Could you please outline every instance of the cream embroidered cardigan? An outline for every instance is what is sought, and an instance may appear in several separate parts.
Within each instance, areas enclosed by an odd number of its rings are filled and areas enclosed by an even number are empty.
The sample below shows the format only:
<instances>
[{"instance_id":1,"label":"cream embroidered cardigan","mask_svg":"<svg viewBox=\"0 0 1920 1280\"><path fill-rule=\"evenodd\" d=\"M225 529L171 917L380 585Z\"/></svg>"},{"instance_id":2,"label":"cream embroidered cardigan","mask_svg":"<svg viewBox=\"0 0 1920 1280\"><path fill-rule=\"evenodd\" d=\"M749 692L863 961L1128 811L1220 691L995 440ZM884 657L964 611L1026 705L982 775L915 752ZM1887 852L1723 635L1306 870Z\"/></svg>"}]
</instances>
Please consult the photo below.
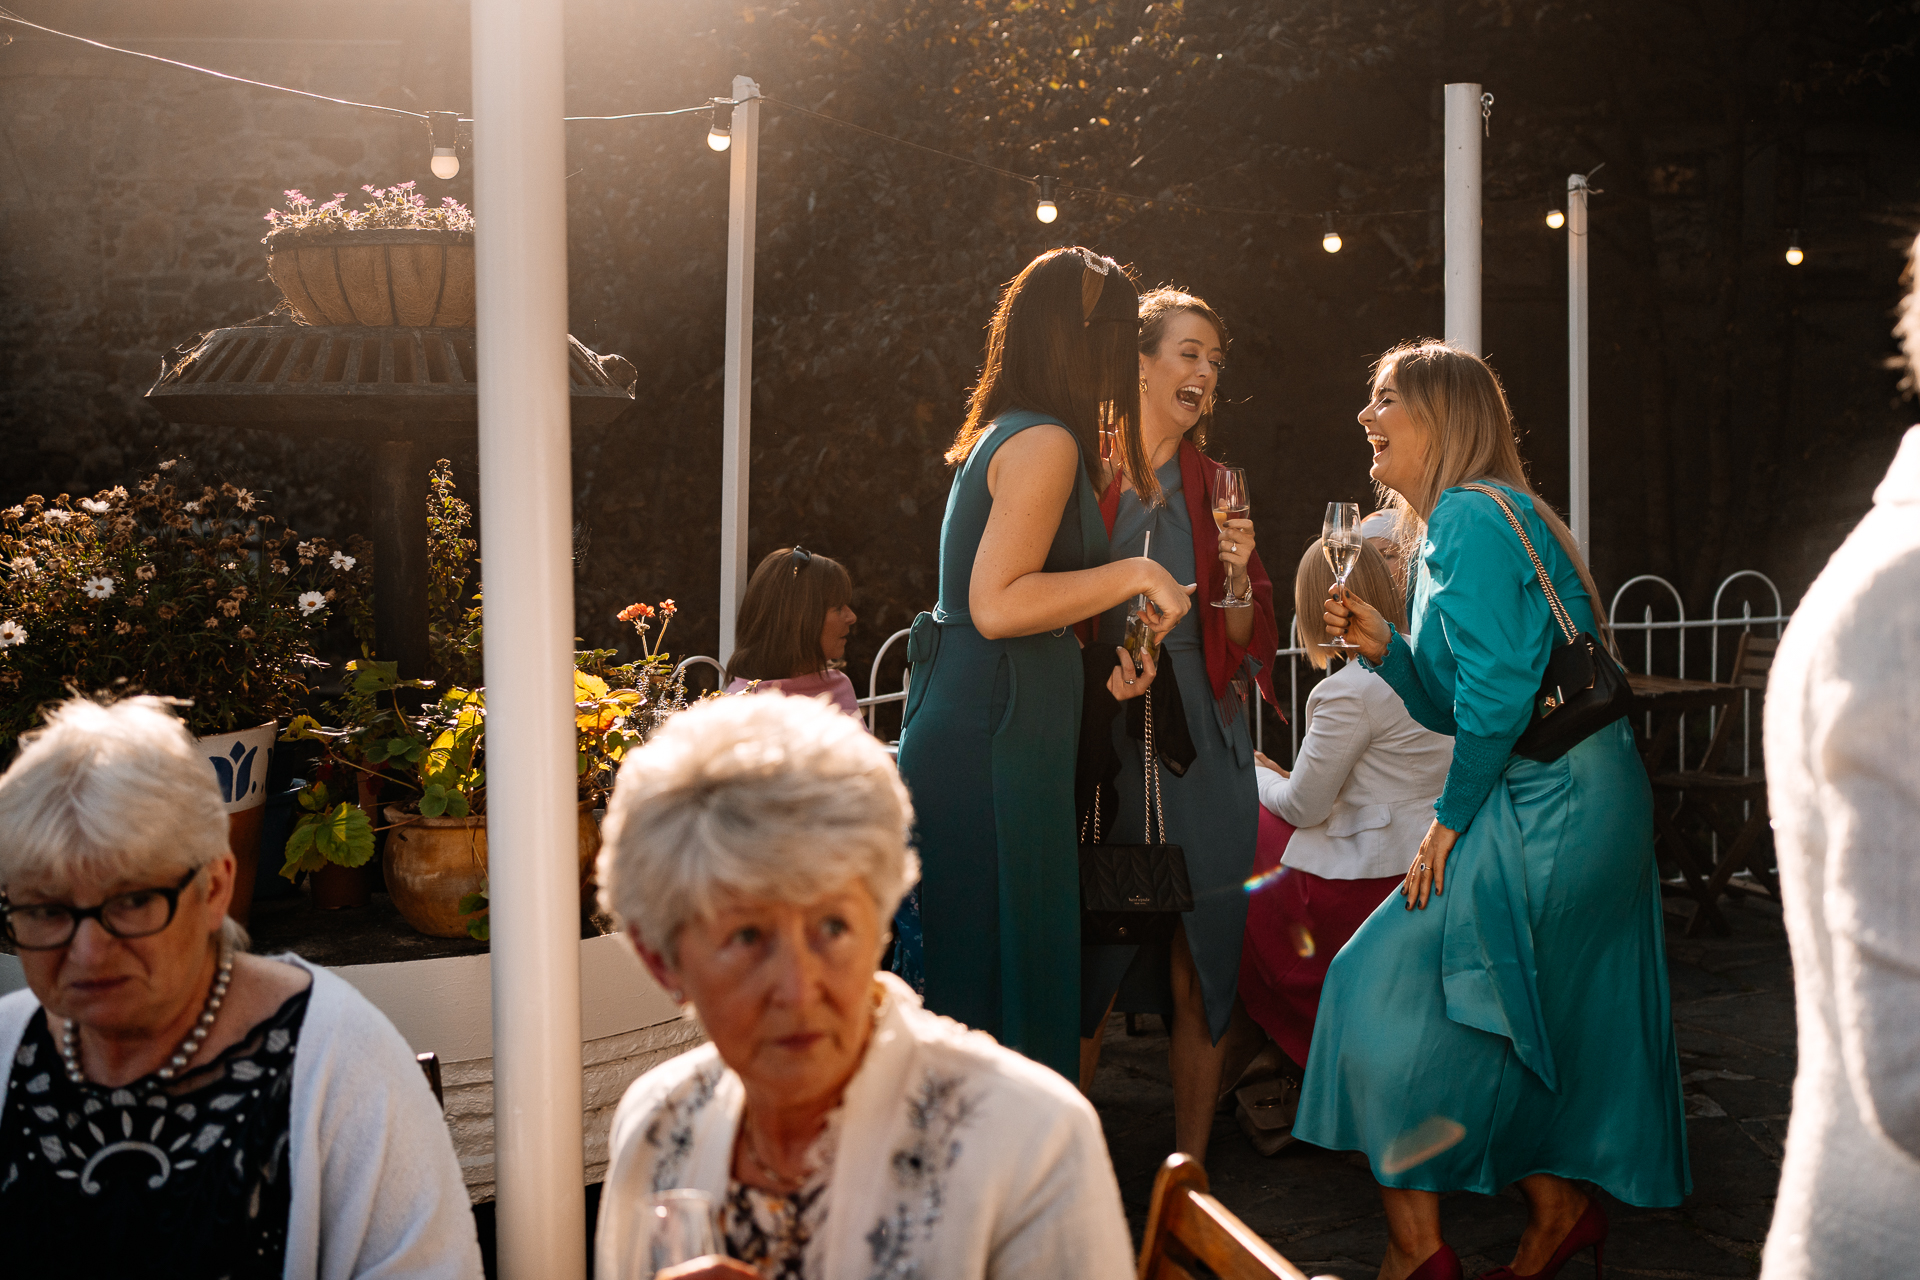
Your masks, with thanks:
<instances>
[{"instance_id":1,"label":"cream embroidered cardigan","mask_svg":"<svg viewBox=\"0 0 1920 1280\"><path fill-rule=\"evenodd\" d=\"M1056 1280L1060 1277L1121 1280L1134 1274L1130 1240L1116 1181L1095 1112L1074 1087L1052 1071L998 1044L990 1036L924 1010L909 987L882 972L885 993L864 1059L847 1087L823 1230L808 1251L808 1280ZM741 1081L709 1044L660 1065L629 1086L614 1118L596 1242L596 1276L644 1277L648 1246L643 1206L650 1193L677 1187L702 1189L722 1200L744 1097Z\"/></svg>"}]
</instances>

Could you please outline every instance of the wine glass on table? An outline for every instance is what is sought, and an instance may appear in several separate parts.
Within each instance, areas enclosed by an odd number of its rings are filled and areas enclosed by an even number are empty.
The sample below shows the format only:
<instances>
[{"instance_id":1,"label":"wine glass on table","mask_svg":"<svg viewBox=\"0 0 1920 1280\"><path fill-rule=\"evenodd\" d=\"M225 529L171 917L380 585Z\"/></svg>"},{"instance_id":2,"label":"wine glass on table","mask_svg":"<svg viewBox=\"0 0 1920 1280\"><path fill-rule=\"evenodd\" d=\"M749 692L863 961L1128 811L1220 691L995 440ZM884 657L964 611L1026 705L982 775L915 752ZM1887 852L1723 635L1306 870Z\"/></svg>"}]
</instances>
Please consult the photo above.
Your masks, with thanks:
<instances>
[{"instance_id":1,"label":"wine glass on table","mask_svg":"<svg viewBox=\"0 0 1920 1280\"><path fill-rule=\"evenodd\" d=\"M1332 502L1327 504L1322 541L1323 552L1335 575L1335 585L1344 589L1348 579L1359 558L1363 539L1360 530L1360 513L1358 504L1349 502ZM1350 652L1360 648L1342 635L1327 640L1328 647Z\"/></svg>"},{"instance_id":2,"label":"wine glass on table","mask_svg":"<svg viewBox=\"0 0 1920 1280\"><path fill-rule=\"evenodd\" d=\"M1211 494L1213 514L1217 528L1223 537L1230 537L1227 521L1247 518L1250 511L1246 474L1243 468L1226 467L1214 472L1211 479ZM1224 599L1212 602L1214 607L1227 608L1252 608L1252 585L1249 579L1245 597L1236 596L1230 587L1226 589Z\"/></svg>"},{"instance_id":3,"label":"wine glass on table","mask_svg":"<svg viewBox=\"0 0 1920 1280\"><path fill-rule=\"evenodd\" d=\"M678 1188L657 1193L649 1197L647 1207L649 1219L649 1257L645 1268L633 1280L650 1280L662 1269L719 1253L714 1222L715 1210L712 1196L698 1189Z\"/></svg>"}]
</instances>

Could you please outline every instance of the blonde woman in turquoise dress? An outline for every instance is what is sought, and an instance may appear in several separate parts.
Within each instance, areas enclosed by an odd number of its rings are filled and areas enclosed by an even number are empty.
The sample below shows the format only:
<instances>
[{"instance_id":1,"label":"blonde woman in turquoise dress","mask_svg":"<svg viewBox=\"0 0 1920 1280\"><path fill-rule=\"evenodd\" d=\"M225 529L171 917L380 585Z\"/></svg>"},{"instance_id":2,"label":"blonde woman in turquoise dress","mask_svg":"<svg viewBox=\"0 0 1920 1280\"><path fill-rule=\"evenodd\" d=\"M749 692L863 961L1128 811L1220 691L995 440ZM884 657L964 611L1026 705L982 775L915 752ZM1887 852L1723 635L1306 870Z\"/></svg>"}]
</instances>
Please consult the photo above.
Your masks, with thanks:
<instances>
[{"instance_id":1,"label":"blonde woman in turquoise dress","mask_svg":"<svg viewBox=\"0 0 1920 1280\"><path fill-rule=\"evenodd\" d=\"M1145 474L1137 388L1138 292L1121 267L1087 249L1066 247L1039 256L1006 287L990 328L985 363L966 420L945 459L957 468L942 529L938 606L916 618L909 641L910 687L898 759L914 801L922 876L918 894L926 1007L982 1030L1072 1079L1077 1069L1080 971L1077 840L1072 792L1084 677L1075 625L1143 592L1158 609L1157 641L1188 611L1189 592L1155 561L1136 556L1108 563L1108 542L1096 496L1110 475L1102 455L1103 432L1136 474ZM1108 688L1122 700L1143 693L1155 673L1135 670L1119 649ZM911 968L911 958L896 956L895 969Z\"/></svg>"},{"instance_id":2,"label":"blonde woman in turquoise dress","mask_svg":"<svg viewBox=\"0 0 1920 1280\"><path fill-rule=\"evenodd\" d=\"M1598 1273L1608 1221L1576 1179L1636 1206L1675 1206L1691 1189L1647 783L1625 718L1599 730L1552 764L1513 756L1558 633L1528 555L1494 499L1459 486L1483 482L1505 491L1577 627L1598 636L1593 584L1565 526L1528 488L1503 391L1479 357L1431 341L1390 351L1376 366L1371 403L1358 415L1374 451L1372 478L1397 496L1413 576L1410 636L1400 636L1369 603L1337 590L1325 609L1328 632L1347 636L1426 728L1455 736L1455 754L1433 821L1399 892L1375 911L1331 963L1312 1042L1294 1135L1321 1146L1365 1152L1380 1186L1390 1234L1381 1280L1451 1280L1463 1271L1441 1234L1440 1194L1464 1189L1490 1195L1518 1183L1530 1209L1512 1264L1485 1274L1492 1280L1555 1276L1570 1256L1593 1247Z\"/></svg>"}]
</instances>

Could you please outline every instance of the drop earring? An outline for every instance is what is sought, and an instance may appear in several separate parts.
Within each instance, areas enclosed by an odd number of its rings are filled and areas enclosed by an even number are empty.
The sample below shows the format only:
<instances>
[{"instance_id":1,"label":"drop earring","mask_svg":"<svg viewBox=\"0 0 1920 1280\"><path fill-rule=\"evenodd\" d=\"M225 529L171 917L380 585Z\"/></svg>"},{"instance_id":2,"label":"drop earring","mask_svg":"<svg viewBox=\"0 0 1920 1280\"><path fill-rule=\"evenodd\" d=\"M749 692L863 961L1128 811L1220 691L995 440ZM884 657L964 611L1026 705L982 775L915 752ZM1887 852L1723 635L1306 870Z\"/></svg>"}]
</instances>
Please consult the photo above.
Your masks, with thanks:
<instances>
[{"instance_id":1,"label":"drop earring","mask_svg":"<svg viewBox=\"0 0 1920 1280\"><path fill-rule=\"evenodd\" d=\"M1139 390L1143 393L1147 392L1148 388L1146 379L1142 377L1139 382Z\"/></svg>"}]
</instances>

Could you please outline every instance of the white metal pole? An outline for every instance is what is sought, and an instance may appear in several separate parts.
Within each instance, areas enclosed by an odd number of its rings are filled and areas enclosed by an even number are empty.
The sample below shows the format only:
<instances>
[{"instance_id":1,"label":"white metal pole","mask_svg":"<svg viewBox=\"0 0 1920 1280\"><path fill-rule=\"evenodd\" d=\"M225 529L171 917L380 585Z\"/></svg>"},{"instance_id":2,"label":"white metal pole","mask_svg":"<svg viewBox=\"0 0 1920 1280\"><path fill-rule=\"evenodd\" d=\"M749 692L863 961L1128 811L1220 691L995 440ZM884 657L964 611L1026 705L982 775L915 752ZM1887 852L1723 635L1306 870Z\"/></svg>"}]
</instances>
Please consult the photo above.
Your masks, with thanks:
<instances>
[{"instance_id":1,"label":"white metal pole","mask_svg":"<svg viewBox=\"0 0 1920 1280\"><path fill-rule=\"evenodd\" d=\"M585 1274L577 847L571 642L573 633L567 324L562 0L472 0L474 139L481 541L485 573L494 1110L499 1274L507 1280L577 1280Z\"/></svg>"},{"instance_id":2,"label":"white metal pole","mask_svg":"<svg viewBox=\"0 0 1920 1280\"><path fill-rule=\"evenodd\" d=\"M732 95L739 104L732 111L727 284L727 310L724 376L719 657L724 666L734 650L738 614L749 572L748 545L755 230L756 217L759 87L749 76L735 76Z\"/></svg>"},{"instance_id":3,"label":"white metal pole","mask_svg":"<svg viewBox=\"0 0 1920 1280\"><path fill-rule=\"evenodd\" d=\"M1451 83L1444 87L1444 222L1445 340L1451 344L1484 356L1481 319L1482 141L1485 125L1479 83Z\"/></svg>"},{"instance_id":4,"label":"white metal pole","mask_svg":"<svg viewBox=\"0 0 1920 1280\"><path fill-rule=\"evenodd\" d=\"M1574 174L1567 179L1567 237L1568 287L1570 527L1582 557L1590 562L1589 377L1588 225L1588 188L1584 175Z\"/></svg>"}]
</instances>

